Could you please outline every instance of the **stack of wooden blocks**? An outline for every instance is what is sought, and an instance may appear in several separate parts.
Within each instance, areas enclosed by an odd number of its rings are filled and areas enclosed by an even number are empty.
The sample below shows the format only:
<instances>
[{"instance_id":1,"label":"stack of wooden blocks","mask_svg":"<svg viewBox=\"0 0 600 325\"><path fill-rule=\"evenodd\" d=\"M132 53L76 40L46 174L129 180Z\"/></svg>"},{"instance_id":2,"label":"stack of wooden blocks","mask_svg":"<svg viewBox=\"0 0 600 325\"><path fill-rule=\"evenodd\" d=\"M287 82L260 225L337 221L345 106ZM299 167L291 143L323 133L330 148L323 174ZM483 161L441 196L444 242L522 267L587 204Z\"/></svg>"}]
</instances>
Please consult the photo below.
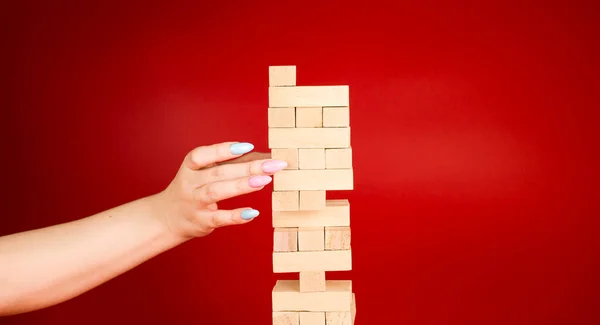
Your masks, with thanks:
<instances>
[{"instance_id":1,"label":"stack of wooden blocks","mask_svg":"<svg viewBox=\"0 0 600 325\"><path fill-rule=\"evenodd\" d=\"M352 152L350 142L349 86L296 86L296 66L270 66L269 73L268 143L273 159L286 160L288 167L273 176L272 211L274 234L273 273L299 273L298 280L277 280L272 293L273 325L353 325L357 308L351 280L326 280L326 271L348 271L352 269L352 260L350 242L350 208L348 200L326 200L326 191L353 190Z\"/></svg>"}]
</instances>

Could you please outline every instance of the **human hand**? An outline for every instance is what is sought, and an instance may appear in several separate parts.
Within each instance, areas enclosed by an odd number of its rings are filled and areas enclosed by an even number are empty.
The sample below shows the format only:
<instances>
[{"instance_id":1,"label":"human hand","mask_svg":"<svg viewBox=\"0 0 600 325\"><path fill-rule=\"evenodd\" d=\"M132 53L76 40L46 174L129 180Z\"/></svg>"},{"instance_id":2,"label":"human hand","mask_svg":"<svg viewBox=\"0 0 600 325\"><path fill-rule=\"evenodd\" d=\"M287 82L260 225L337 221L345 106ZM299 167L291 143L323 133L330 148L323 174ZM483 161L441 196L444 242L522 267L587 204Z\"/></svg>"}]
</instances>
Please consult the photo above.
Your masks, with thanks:
<instances>
[{"instance_id":1,"label":"human hand","mask_svg":"<svg viewBox=\"0 0 600 325\"><path fill-rule=\"evenodd\" d=\"M177 174L167 188L156 196L158 215L170 232L179 237L189 238L206 236L218 228L231 225L244 224L249 222L260 213L249 207L244 207L232 210L222 210L218 208L218 202L233 197L254 192L262 189L273 180L271 175L287 166L286 161L276 160L270 160L270 153L247 153L255 148L250 143L225 142L217 144L195 148L187 154Z\"/></svg>"}]
</instances>

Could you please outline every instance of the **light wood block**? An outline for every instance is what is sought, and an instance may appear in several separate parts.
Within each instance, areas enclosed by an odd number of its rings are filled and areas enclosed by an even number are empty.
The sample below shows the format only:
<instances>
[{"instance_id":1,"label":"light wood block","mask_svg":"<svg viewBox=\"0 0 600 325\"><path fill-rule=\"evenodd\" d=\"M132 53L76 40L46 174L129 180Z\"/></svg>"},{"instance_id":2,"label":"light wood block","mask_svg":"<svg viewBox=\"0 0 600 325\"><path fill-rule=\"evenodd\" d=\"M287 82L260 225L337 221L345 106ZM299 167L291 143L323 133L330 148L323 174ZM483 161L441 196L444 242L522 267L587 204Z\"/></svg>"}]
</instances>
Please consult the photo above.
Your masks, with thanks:
<instances>
[{"instance_id":1,"label":"light wood block","mask_svg":"<svg viewBox=\"0 0 600 325\"><path fill-rule=\"evenodd\" d=\"M299 313L300 317L300 325L326 325L325 318L325 312L301 312Z\"/></svg>"},{"instance_id":2,"label":"light wood block","mask_svg":"<svg viewBox=\"0 0 600 325\"><path fill-rule=\"evenodd\" d=\"M273 187L275 191L314 190L353 190L353 169L328 169L326 170L282 170L273 176Z\"/></svg>"},{"instance_id":3,"label":"light wood block","mask_svg":"<svg viewBox=\"0 0 600 325\"><path fill-rule=\"evenodd\" d=\"M272 227L308 227L331 226L350 226L350 205L348 200L326 200L326 205L324 209L311 211L272 211Z\"/></svg>"},{"instance_id":4,"label":"light wood block","mask_svg":"<svg viewBox=\"0 0 600 325\"><path fill-rule=\"evenodd\" d=\"M275 127L279 127L294 128L296 125L295 107L290 107L274 108L270 107L268 110L268 127L274 128Z\"/></svg>"},{"instance_id":5,"label":"light wood block","mask_svg":"<svg viewBox=\"0 0 600 325\"><path fill-rule=\"evenodd\" d=\"M356 308L355 295L356 294L352 293L352 298L351 307L350 311L333 311L325 313L326 319L326 325L353 325L355 320L356 314Z\"/></svg>"},{"instance_id":6,"label":"light wood block","mask_svg":"<svg viewBox=\"0 0 600 325\"><path fill-rule=\"evenodd\" d=\"M348 280L328 280L326 283L327 290L323 292L299 292L299 280L278 280L272 292L272 311L299 311L316 312L339 311L350 311L352 302L352 282Z\"/></svg>"},{"instance_id":7,"label":"light wood block","mask_svg":"<svg viewBox=\"0 0 600 325\"><path fill-rule=\"evenodd\" d=\"M323 127L346 127L350 126L350 121L349 106L343 107L323 107Z\"/></svg>"},{"instance_id":8,"label":"light wood block","mask_svg":"<svg viewBox=\"0 0 600 325\"><path fill-rule=\"evenodd\" d=\"M299 278L300 292L321 292L326 291L326 275L325 271L311 271L307 272L299 272Z\"/></svg>"},{"instance_id":9,"label":"light wood block","mask_svg":"<svg viewBox=\"0 0 600 325\"><path fill-rule=\"evenodd\" d=\"M274 252L296 252L298 249L298 228L274 228Z\"/></svg>"},{"instance_id":10,"label":"light wood block","mask_svg":"<svg viewBox=\"0 0 600 325\"><path fill-rule=\"evenodd\" d=\"M274 312L272 313L273 325L299 325L300 323L300 317L299 312Z\"/></svg>"},{"instance_id":11,"label":"light wood block","mask_svg":"<svg viewBox=\"0 0 600 325\"><path fill-rule=\"evenodd\" d=\"M283 87L269 87L269 107L304 107L345 106L349 106L349 86L345 85L337 85L333 86L305 86Z\"/></svg>"},{"instance_id":12,"label":"light wood block","mask_svg":"<svg viewBox=\"0 0 600 325\"><path fill-rule=\"evenodd\" d=\"M352 169L352 148L340 148L338 149L325 149L325 169Z\"/></svg>"},{"instance_id":13,"label":"light wood block","mask_svg":"<svg viewBox=\"0 0 600 325\"><path fill-rule=\"evenodd\" d=\"M299 191L299 210L307 211L314 210L323 210L326 206L326 191Z\"/></svg>"},{"instance_id":14,"label":"light wood block","mask_svg":"<svg viewBox=\"0 0 600 325\"><path fill-rule=\"evenodd\" d=\"M303 128L318 128L323 127L323 111L321 107L296 107L296 118L295 116L296 123L296 127Z\"/></svg>"},{"instance_id":15,"label":"light wood block","mask_svg":"<svg viewBox=\"0 0 600 325\"><path fill-rule=\"evenodd\" d=\"M315 169L325 169L326 164L325 161L325 150L327 149L321 148L302 148L298 149L299 169L304 169L308 170ZM332 150L331 148L326 150Z\"/></svg>"},{"instance_id":16,"label":"light wood block","mask_svg":"<svg viewBox=\"0 0 600 325\"><path fill-rule=\"evenodd\" d=\"M284 148L350 148L350 128L269 128L268 133L268 143L269 149Z\"/></svg>"},{"instance_id":17,"label":"light wood block","mask_svg":"<svg viewBox=\"0 0 600 325\"><path fill-rule=\"evenodd\" d=\"M272 211L299 211L299 204L300 198L299 191L272 191Z\"/></svg>"},{"instance_id":18,"label":"light wood block","mask_svg":"<svg viewBox=\"0 0 600 325\"><path fill-rule=\"evenodd\" d=\"M286 170L294 170L298 169L299 165L299 160L298 149L294 148L277 148L271 150L271 159L282 160L286 161L287 165Z\"/></svg>"},{"instance_id":19,"label":"light wood block","mask_svg":"<svg viewBox=\"0 0 600 325\"><path fill-rule=\"evenodd\" d=\"M273 252L273 273L290 273L310 271L347 271L352 269L352 259L351 250L342 251L315 251L293 252Z\"/></svg>"},{"instance_id":20,"label":"light wood block","mask_svg":"<svg viewBox=\"0 0 600 325\"><path fill-rule=\"evenodd\" d=\"M350 227L325 227L325 250L346 250L350 249L351 245L351 231Z\"/></svg>"},{"instance_id":21,"label":"light wood block","mask_svg":"<svg viewBox=\"0 0 600 325\"><path fill-rule=\"evenodd\" d=\"M296 86L296 66L286 65L288 66L269 66L269 86L273 87L284 86Z\"/></svg>"},{"instance_id":22,"label":"light wood block","mask_svg":"<svg viewBox=\"0 0 600 325\"><path fill-rule=\"evenodd\" d=\"M312 227L310 228L298 228L298 251L321 251L325 250L325 227Z\"/></svg>"}]
</instances>

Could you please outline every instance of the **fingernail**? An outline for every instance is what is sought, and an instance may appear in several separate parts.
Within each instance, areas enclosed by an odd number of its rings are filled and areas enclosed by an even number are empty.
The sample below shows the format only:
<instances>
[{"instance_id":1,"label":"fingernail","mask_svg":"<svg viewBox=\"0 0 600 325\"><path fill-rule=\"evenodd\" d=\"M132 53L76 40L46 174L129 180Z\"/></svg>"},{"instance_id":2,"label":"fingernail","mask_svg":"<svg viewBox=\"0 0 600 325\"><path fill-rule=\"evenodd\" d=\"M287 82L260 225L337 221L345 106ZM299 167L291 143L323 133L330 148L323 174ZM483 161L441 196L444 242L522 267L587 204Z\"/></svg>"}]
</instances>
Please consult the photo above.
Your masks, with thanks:
<instances>
[{"instance_id":1,"label":"fingernail","mask_svg":"<svg viewBox=\"0 0 600 325\"><path fill-rule=\"evenodd\" d=\"M271 161L267 161L262 164L262 168L263 172L269 173L273 173L282 170L287 167L287 162L282 160L269 160Z\"/></svg>"},{"instance_id":2,"label":"fingernail","mask_svg":"<svg viewBox=\"0 0 600 325\"><path fill-rule=\"evenodd\" d=\"M232 154L239 155L247 153L253 150L254 146L250 143L244 142L240 142L230 145L230 150Z\"/></svg>"},{"instance_id":3,"label":"fingernail","mask_svg":"<svg viewBox=\"0 0 600 325\"><path fill-rule=\"evenodd\" d=\"M252 219L258 216L259 215L259 211L254 209L247 209L243 211L242 211L241 215L242 219L247 220Z\"/></svg>"},{"instance_id":4,"label":"fingernail","mask_svg":"<svg viewBox=\"0 0 600 325\"><path fill-rule=\"evenodd\" d=\"M249 181L249 185L252 187L260 187L270 183L272 179L270 176L265 176L261 175L259 176L255 176L250 178Z\"/></svg>"}]
</instances>

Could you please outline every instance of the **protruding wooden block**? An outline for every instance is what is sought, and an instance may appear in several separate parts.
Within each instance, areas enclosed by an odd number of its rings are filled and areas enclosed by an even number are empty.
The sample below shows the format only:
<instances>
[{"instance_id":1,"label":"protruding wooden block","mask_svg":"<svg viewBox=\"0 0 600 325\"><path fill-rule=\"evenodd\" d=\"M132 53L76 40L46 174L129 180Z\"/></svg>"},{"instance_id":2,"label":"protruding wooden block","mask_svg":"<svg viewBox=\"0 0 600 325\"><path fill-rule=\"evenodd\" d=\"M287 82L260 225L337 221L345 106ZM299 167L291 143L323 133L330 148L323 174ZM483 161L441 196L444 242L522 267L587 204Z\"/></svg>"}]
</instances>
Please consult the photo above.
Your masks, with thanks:
<instances>
[{"instance_id":1,"label":"protruding wooden block","mask_svg":"<svg viewBox=\"0 0 600 325\"><path fill-rule=\"evenodd\" d=\"M301 312L299 313L300 317L300 325L326 325L325 318L325 312Z\"/></svg>"},{"instance_id":2,"label":"protruding wooden block","mask_svg":"<svg viewBox=\"0 0 600 325\"><path fill-rule=\"evenodd\" d=\"M299 191L272 191L272 211L299 211L299 206L300 198Z\"/></svg>"},{"instance_id":3,"label":"protruding wooden block","mask_svg":"<svg viewBox=\"0 0 600 325\"><path fill-rule=\"evenodd\" d=\"M325 169L352 169L352 148L338 148L336 149L325 149Z\"/></svg>"},{"instance_id":4,"label":"protruding wooden block","mask_svg":"<svg viewBox=\"0 0 600 325\"><path fill-rule=\"evenodd\" d=\"M298 251L321 251L325 250L325 227L314 227L308 228L302 227L304 228L298 228Z\"/></svg>"},{"instance_id":5,"label":"protruding wooden block","mask_svg":"<svg viewBox=\"0 0 600 325\"><path fill-rule=\"evenodd\" d=\"M296 107L296 127L303 128L318 128L323 127L323 111L321 107Z\"/></svg>"},{"instance_id":6,"label":"protruding wooden block","mask_svg":"<svg viewBox=\"0 0 600 325\"><path fill-rule=\"evenodd\" d=\"M272 313L273 323L273 325L299 325L300 323L300 319L299 312L279 312L277 311Z\"/></svg>"},{"instance_id":7,"label":"protruding wooden block","mask_svg":"<svg viewBox=\"0 0 600 325\"><path fill-rule=\"evenodd\" d=\"M298 149L294 148L275 148L271 150L271 159L283 160L287 162L286 170L294 170L298 169L299 165L299 160Z\"/></svg>"},{"instance_id":8,"label":"protruding wooden block","mask_svg":"<svg viewBox=\"0 0 600 325\"><path fill-rule=\"evenodd\" d=\"M273 273L290 273L310 271L348 271L352 269L352 261L351 250L337 251L315 251L293 252L273 252Z\"/></svg>"},{"instance_id":9,"label":"protruding wooden block","mask_svg":"<svg viewBox=\"0 0 600 325\"><path fill-rule=\"evenodd\" d=\"M325 161L325 150L327 149L321 148L302 148L298 149L299 169L305 169L309 170L313 169L325 169L326 164Z\"/></svg>"},{"instance_id":10,"label":"protruding wooden block","mask_svg":"<svg viewBox=\"0 0 600 325\"><path fill-rule=\"evenodd\" d=\"M269 128L268 133L268 145L270 149L281 148L350 148L350 128Z\"/></svg>"},{"instance_id":11,"label":"protruding wooden block","mask_svg":"<svg viewBox=\"0 0 600 325\"><path fill-rule=\"evenodd\" d=\"M346 127L350 126L350 121L349 106L343 107L323 107L323 127Z\"/></svg>"},{"instance_id":12,"label":"protruding wooden block","mask_svg":"<svg viewBox=\"0 0 600 325\"><path fill-rule=\"evenodd\" d=\"M305 86L283 87L269 87L269 107L304 107L345 106L349 106L349 86L345 85L338 85L334 86Z\"/></svg>"},{"instance_id":13,"label":"protruding wooden block","mask_svg":"<svg viewBox=\"0 0 600 325\"><path fill-rule=\"evenodd\" d=\"M296 252L298 249L298 228L274 228L274 252Z\"/></svg>"},{"instance_id":14,"label":"protruding wooden block","mask_svg":"<svg viewBox=\"0 0 600 325\"><path fill-rule=\"evenodd\" d=\"M309 227L332 226L350 226L350 205L348 200L326 200L326 205L324 209L311 211L288 211L284 212L276 211L272 211L272 227Z\"/></svg>"},{"instance_id":15,"label":"protruding wooden block","mask_svg":"<svg viewBox=\"0 0 600 325\"><path fill-rule=\"evenodd\" d=\"M296 86L296 66L287 65L289 66L269 66L269 84L271 87L290 86Z\"/></svg>"},{"instance_id":16,"label":"protruding wooden block","mask_svg":"<svg viewBox=\"0 0 600 325\"><path fill-rule=\"evenodd\" d=\"M314 210L323 210L326 206L326 191L299 191L299 210L307 211Z\"/></svg>"},{"instance_id":17,"label":"protruding wooden block","mask_svg":"<svg viewBox=\"0 0 600 325\"><path fill-rule=\"evenodd\" d=\"M325 271L311 271L307 272L299 272L299 276L300 292L321 292L326 291L326 276Z\"/></svg>"},{"instance_id":18,"label":"protruding wooden block","mask_svg":"<svg viewBox=\"0 0 600 325\"><path fill-rule=\"evenodd\" d=\"M273 176L273 187L275 191L291 191L296 190L300 191L305 190L353 190L353 169L328 169L326 170L284 170L279 172Z\"/></svg>"},{"instance_id":19,"label":"protruding wooden block","mask_svg":"<svg viewBox=\"0 0 600 325\"><path fill-rule=\"evenodd\" d=\"M331 311L325 313L326 317L326 325L353 325L355 320L356 312L356 308L355 295L356 294L352 293L352 298L351 307L350 311Z\"/></svg>"},{"instance_id":20,"label":"protruding wooden block","mask_svg":"<svg viewBox=\"0 0 600 325\"><path fill-rule=\"evenodd\" d=\"M352 303L352 282L348 280L328 280L326 283L327 290L323 292L299 292L299 280L278 280L272 292L272 311L299 311L316 312L339 311L350 311Z\"/></svg>"},{"instance_id":21,"label":"protruding wooden block","mask_svg":"<svg viewBox=\"0 0 600 325\"><path fill-rule=\"evenodd\" d=\"M350 249L351 245L351 231L350 227L325 227L325 250L346 250Z\"/></svg>"},{"instance_id":22,"label":"protruding wooden block","mask_svg":"<svg viewBox=\"0 0 600 325\"><path fill-rule=\"evenodd\" d=\"M274 108L270 107L268 110L268 127L274 128L278 127L289 128L294 128L296 125L295 107L290 107Z\"/></svg>"}]
</instances>

